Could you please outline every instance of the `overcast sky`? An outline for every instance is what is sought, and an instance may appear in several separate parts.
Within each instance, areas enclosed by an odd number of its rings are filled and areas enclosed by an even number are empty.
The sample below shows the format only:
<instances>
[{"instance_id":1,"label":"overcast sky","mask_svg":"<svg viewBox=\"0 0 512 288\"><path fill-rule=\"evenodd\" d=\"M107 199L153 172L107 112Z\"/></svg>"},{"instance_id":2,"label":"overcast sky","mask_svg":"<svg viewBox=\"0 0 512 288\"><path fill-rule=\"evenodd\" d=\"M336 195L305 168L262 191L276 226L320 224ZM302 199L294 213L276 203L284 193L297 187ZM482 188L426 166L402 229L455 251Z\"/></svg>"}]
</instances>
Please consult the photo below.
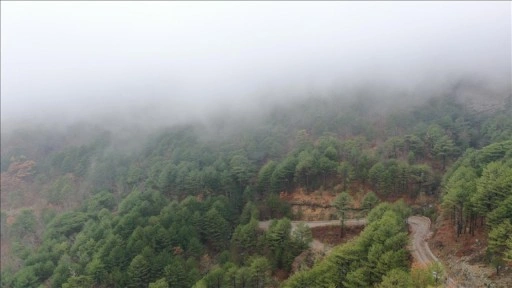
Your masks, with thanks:
<instances>
[{"instance_id":1,"label":"overcast sky","mask_svg":"<svg viewBox=\"0 0 512 288\"><path fill-rule=\"evenodd\" d=\"M1 1L1 104L2 120L23 118L40 119L44 118L73 120L97 114L122 115L128 113L138 119L166 116L173 120L201 114L227 102L232 109L251 106L258 98L288 96L299 91L320 91L371 80L412 87L419 83L436 85L442 81L468 75L502 83L511 83L511 2L491 2L185 2L105 2L61 1L51 2Z\"/></svg>"}]
</instances>

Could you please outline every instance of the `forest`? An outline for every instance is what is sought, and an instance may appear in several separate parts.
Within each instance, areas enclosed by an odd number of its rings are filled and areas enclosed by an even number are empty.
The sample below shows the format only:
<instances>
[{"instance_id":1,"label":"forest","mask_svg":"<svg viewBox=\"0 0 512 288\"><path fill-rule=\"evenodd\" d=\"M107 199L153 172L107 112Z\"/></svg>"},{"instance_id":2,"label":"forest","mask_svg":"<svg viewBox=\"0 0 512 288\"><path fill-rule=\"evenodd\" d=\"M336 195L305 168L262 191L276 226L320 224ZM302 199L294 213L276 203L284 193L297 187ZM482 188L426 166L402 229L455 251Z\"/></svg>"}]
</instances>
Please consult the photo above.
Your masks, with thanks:
<instances>
[{"instance_id":1,"label":"forest","mask_svg":"<svg viewBox=\"0 0 512 288\"><path fill-rule=\"evenodd\" d=\"M2 193L1 232L2 250L1 287L392 287L427 287L434 285L430 272L412 267L407 244L409 240L406 220L409 215L420 214L430 217L433 223L439 218L449 219L456 237L484 232L488 240L486 263L500 272L512 264L512 98L508 96L499 108L483 111L469 105L454 93L431 96L414 105L379 111L372 96L354 98L350 101L340 97L311 97L286 105L276 105L257 118L230 122L222 118L212 119L208 124L191 122L155 130L142 139L134 134L131 145L119 143L116 131L88 123L78 123L61 130L44 127L26 127L2 133L1 153ZM313 239L311 229L303 224L293 230L291 220L301 220L281 194L299 191L311 194L321 190L343 198L332 204L339 211L358 210L368 221L360 235L347 243L334 247L332 251L313 265L296 272L292 268L293 261L308 249ZM430 199L430 206L414 204L420 197ZM271 219L268 230L260 229L258 222Z\"/></svg>"}]
</instances>

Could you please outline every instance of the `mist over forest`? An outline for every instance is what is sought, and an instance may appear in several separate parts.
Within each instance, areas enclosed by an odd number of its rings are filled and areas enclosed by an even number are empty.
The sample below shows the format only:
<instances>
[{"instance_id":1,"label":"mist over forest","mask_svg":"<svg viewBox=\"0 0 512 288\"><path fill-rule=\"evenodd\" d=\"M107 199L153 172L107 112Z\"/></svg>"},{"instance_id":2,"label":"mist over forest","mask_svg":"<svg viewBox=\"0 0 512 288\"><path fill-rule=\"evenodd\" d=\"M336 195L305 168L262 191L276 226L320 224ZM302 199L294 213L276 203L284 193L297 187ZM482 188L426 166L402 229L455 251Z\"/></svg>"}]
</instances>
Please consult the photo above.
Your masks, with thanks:
<instances>
[{"instance_id":1,"label":"mist over forest","mask_svg":"<svg viewBox=\"0 0 512 288\"><path fill-rule=\"evenodd\" d=\"M23 122L71 124L76 121L93 121L107 125L117 121L162 126L196 120L205 122L214 113L226 114L259 115L261 110L276 103L285 104L304 97L332 97L354 98L367 94L391 105L449 92L457 83L468 82L481 94L505 97L510 91L510 8L508 3L294 3L125 3L6 3L2 4L2 130Z\"/></svg>"},{"instance_id":2,"label":"mist over forest","mask_svg":"<svg viewBox=\"0 0 512 288\"><path fill-rule=\"evenodd\" d=\"M1 10L1 171L1 270L0 287L143 287L248 288L289 287L507 287L512 281L512 7L510 2L263 2L85 1L55 2L1 1Z\"/></svg>"}]
</instances>

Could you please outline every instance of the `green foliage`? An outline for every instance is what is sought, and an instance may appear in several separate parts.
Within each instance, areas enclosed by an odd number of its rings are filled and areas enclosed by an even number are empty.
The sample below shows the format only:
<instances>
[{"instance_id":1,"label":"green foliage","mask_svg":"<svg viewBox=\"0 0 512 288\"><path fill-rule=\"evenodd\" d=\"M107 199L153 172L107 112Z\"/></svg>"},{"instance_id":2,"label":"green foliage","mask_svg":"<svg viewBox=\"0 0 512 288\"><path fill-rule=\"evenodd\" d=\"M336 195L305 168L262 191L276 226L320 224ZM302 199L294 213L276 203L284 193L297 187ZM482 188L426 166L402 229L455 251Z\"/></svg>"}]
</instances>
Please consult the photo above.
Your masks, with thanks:
<instances>
[{"instance_id":1,"label":"green foliage","mask_svg":"<svg viewBox=\"0 0 512 288\"><path fill-rule=\"evenodd\" d=\"M76 266L77 265L73 265L72 260L68 254L63 254L60 258L57 265L51 278L51 287L60 287L65 283L68 278L72 276L71 270L72 272Z\"/></svg>"},{"instance_id":2,"label":"green foliage","mask_svg":"<svg viewBox=\"0 0 512 288\"><path fill-rule=\"evenodd\" d=\"M270 252L269 256L272 260L272 264L273 268L286 269L290 269L291 263L293 260L295 252L294 249L291 249L291 230L292 228L290 220L285 218L272 222L266 235L266 244L268 245Z\"/></svg>"},{"instance_id":3,"label":"green foliage","mask_svg":"<svg viewBox=\"0 0 512 288\"><path fill-rule=\"evenodd\" d=\"M53 156L51 164L52 169L54 169L63 174L71 173L80 176L84 176L89 168L90 161L96 149L101 148L102 145L95 146L94 144L90 145L84 145L77 147L71 147L61 152L57 153Z\"/></svg>"},{"instance_id":4,"label":"green foliage","mask_svg":"<svg viewBox=\"0 0 512 288\"><path fill-rule=\"evenodd\" d=\"M24 209L16 218L14 222L11 227L11 233L16 237L21 239L28 235L33 234L35 231L37 223L35 216L32 210Z\"/></svg>"},{"instance_id":5,"label":"green foliage","mask_svg":"<svg viewBox=\"0 0 512 288\"><path fill-rule=\"evenodd\" d=\"M306 187L308 187L310 178L317 173L315 160L313 154L306 150L299 153L298 157L298 161L295 169L294 178L294 182L301 184Z\"/></svg>"},{"instance_id":6,"label":"green foliage","mask_svg":"<svg viewBox=\"0 0 512 288\"><path fill-rule=\"evenodd\" d=\"M96 213L102 209L112 210L116 205L116 201L114 195L110 192L106 191L102 191L90 198L85 205L86 207L86 211L89 213Z\"/></svg>"},{"instance_id":7,"label":"green foliage","mask_svg":"<svg viewBox=\"0 0 512 288\"><path fill-rule=\"evenodd\" d=\"M46 237L57 238L56 235L63 235L67 237L80 231L88 218L86 214L81 212L68 212L58 216L50 223L48 228L46 232L49 235Z\"/></svg>"},{"instance_id":8,"label":"green foliage","mask_svg":"<svg viewBox=\"0 0 512 288\"><path fill-rule=\"evenodd\" d=\"M488 238L489 238L488 249L492 256L497 258L501 260L508 260L508 256L511 252L509 245L512 238L512 224L510 219L506 219L505 221L495 226L489 233Z\"/></svg>"},{"instance_id":9,"label":"green foliage","mask_svg":"<svg viewBox=\"0 0 512 288\"><path fill-rule=\"evenodd\" d=\"M490 260L499 264L512 259L512 240L505 237L512 209L510 176L512 149L510 112L504 111L475 115L451 97L432 98L422 105L390 114L380 114L370 109L376 100L369 96L350 103L338 97L304 99L300 103L274 108L260 120L234 127L220 119L211 122L208 128L193 124L169 127L151 134L139 150L121 151L119 145L111 142L113 135L99 127L77 126L63 133L48 131L18 131L11 136L13 141L2 142L2 172L8 172L20 161L35 161L34 175L27 176L53 206L37 216L25 211L18 216L12 226L5 225L7 213L2 213L2 240L11 241L17 266L9 270L2 269L2 287L36 287L42 285L54 287L146 287L190 287L194 285L234 287L276 286L269 274L277 268L289 270L291 262L311 243L310 229L300 224L293 230L287 219L277 220L266 233L257 228L257 219L292 217L290 204L280 198L280 192L328 190L342 183L344 191L368 186L382 197L416 197L421 193L436 194L445 165L449 168L443 180L443 205L461 225L461 231L476 229L483 217L490 231ZM378 197L371 191L362 200L361 207L368 215L368 225L360 238L335 249L332 254L309 270L296 273L283 286L290 287L408 287L407 264L405 220L410 211L404 204L378 204ZM338 206L343 223L351 201L347 196ZM8 197L22 197L22 193L11 193ZM465 156L452 163L463 151ZM426 285L435 285L429 277Z\"/></svg>"},{"instance_id":10,"label":"green foliage","mask_svg":"<svg viewBox=\"0 0 512 288\"><path fill-rule=\"evenodd\" d=\"M271 191L272 187L272 176L277 165L274 161L271 160L261 167L258 174L258 191L264 195L269 193Z\"/></svg>"},{"instance_id":11,"label":"green foliage","mask_svg":"<svg viewBox=\"0 0 512 288\"><path fill-rule=\"evenodd\" d=\"M506 261L512 262L512 238L510 238L506 241L507 249L504 254L505 258L505 262Z\"/></svg>"},{"instance_id":12,"label":"green foliage","mask_svg":"<svg viewBox=\"0 0 512 288\"><path fill-rule=\"evenodd\" d=\"M15 276L12 283L13 287L17 288L28 287L33 287L37 285L38 280L35 274L35 271L33 267L25 267L18 271Z\"/></svg>"},{"instance_id":13,"label":"green foliage","mask_svg":"<svg viewBox=\"0 0 512 288\"><path fill-rule=\"evenodd\" d=\"M51 221L52 220L56 217L57 213L58 212L53 209L49 208L44 208L41 213L41 218L44 224L44 225L48 225Z\"/></svg>"},{"instance_id":14,"label":"green foliage","mask_svg":"<svg viewBox=\"0 0 512 288\"><path fill-rule=\"evenodd\" d=\"M225 287L227 278L226 280L225 270L219 267L216 267L210 271L204 278L204 282L205 282L207 287L218 288Z\"/></svg>"},{"instance_id":15,"label":"green foliage","mask_svg":"<svg viewBox=\"0 0 512 288\"><path fill-rule=\"evenodd\" d=\"M7 230L8 232L7 225L7 213L4 211L0 211L0 236L2 240L6 238L7 238Z\"/></svg>"},{"instance_id":16,"label":"green foliage","mask_svg":"<svg viewBox=\"0 0 512 288\"><path fill-rule=\"evenodd\" d=\"M343 287L351 288L364 287L369 287L370 285L368 278L369 270L365 267L361 267L347 273L343 281L342 282Z\"/></svg>"},{"instance_id":17,"label":"green foliage","mask_svg":"<svg viewBox=\"0 0 512 288\"><path fill-rule=\"evenodd\" d=\"M67 282L62 285L62 288L92 288L93 286L93 281L91 277L89 276L74 276L69 278Z\"/></svg>"},{"instance_id":18,"label":"green foliage","mask_svg":"<svg viewBox=\"0 0 512 288\"><path fill-rule=\"evenodd\" d=\"M351 207L353 200L349 193L347 192L343 192L339 194L338 194L334 201L333 200L333 204L336 208L338 212L340 219L343 219L345 216L345 214L350 207Z\"/></svg>"},{"instance_id":19,"label":"green foliage","mask_svg":"<svg viewBox=\"0 0 512 288\"><path fill-rule=\"evenodd\" d=\"M271 269L270 271L271 266L268 260L264 257L256 256L249 260L250 283L251 282L253 287L258 288L268 287L267 285L271 280L270 275L271 277Z\"/></svg>"},{"instance_id":20,"label":"green foliage","mask_svg":"<svg viewBox=\"0 0 512 288\"><path fill-rule=\"evenodd\" d=\"M231 158L230 163L231 172L236 180L240 186L241 187L245 187L248 183L250 177L253 173L253 169L252 165L249 160L245 155L236 155Z\"/></svg>"},{"instance_id":21,"label":"green foliage","mask_svg":"<svg viewBox=\"0 0 512 288\"><path fill-rule=\"evenodd\" d=\"M503 141L507 140L512 139L512 121L511 117L510 113L500 113L489 119L484 122L482 126L482 133L488 141L486 144Z\"/></svg>"},{"instance_id":22,"label":"green foliage","mask_svg":"<svg viewBox=\"0 0 512 288\"><path fill-rule=\"evenodd\" d=\"M147 260L141 255L137 255L131 262L128 268L129 287L147 287L149 280L149 264Z\"/></svg>"},{"instance_id":23,"label":"green foliage","mask_svg":"<svg viewBox=\"0 0 512 288\"><path fill-rule=\"evenodd\" d=\"M370 181L377 192L389 195L400 193L405 193L409 192L411 184L418 182L418 171L414 170L409 164L403 161L392 160L388 160L383 162L377 162L369 171L369 177ZM428 175L422 174L427 171L421 171L419 177L424 177Z\"/></svg>"},{"instance_id":24,"label":"green foliage","mask_svg":"<svg viewBox=\"0 0 512 288\"><path fill-rule=\"evenodd\" d=\"M264 207L259 208L262 212L262 219L274 218L291 217L291 205L287 202L279 198L278 194L270 194L267 198L264 204Z\"/></svg>"},{"instance_id":25,"label":"green foliage","mask_svg":"<svg viewBox=\"0 0 512 288\"><path fill-rule=\"evenodd\" d=\"M326 258L309 270L300 272L292 276L284 283L283 287L371 287L380 283L387 286L397 278L398 270L408 272L408 252L405 248L408 241L405 220L408 214L400 204L392 204L384 203L379 205L370 212L371 221L356 240L334 248L332 252ZM408 285L409 280L405 279L404 285Z\"/></svg>"},{"instance_id":26,"label":"green foliage","mask_svg":"<svg viewBox=\"0 0 512 288\"><path fill-rule=\"evenodd\" d=\"M487 214L487 220L488 224L492 227L495 227L501 223L502 223L508 219L512 219L512 195L510 195L498 205L498 207Z\"/></svg>"},{"instance_id":27,"label":"green foliage","mask_svg":"<svg viewBox=\"0 0 512 288\"><path fill-rule=\"evenodd\" d=\"M313 239L312 233L310 228L304 223L302 222L298 224L292 232L292 240L296 246L297 245L300 250L308 248Z\"/></svg>"},{"instance_id":28,"label":"green foliage","mask_svg":"<svg viewBox=\"0 0 512 288\"><path fill-rule=\"evenodd\" d=\"M443 206L452 212L452 219L457 226L457 235L467 232L467 227L472 235L478 227L478 218L487 218L487 224L491 232L506 219L511 217L510 211L512 206L512 155L509 151L512 147L512 140L488 145L480 150L470 150L455 164L453 169L445 175L444 184L446 193L443 198ZM497 257L502 260L502 255Z\"/></svg>"},{"instance_id":29,"label":"green foliage","mask_svg":"<svg viewBox=\"0 0 512 288\"><path fill-rule=\"evenodd\" d=\"M257 207L253 202L250 201L245 204L239 219L240 224L245 224L249 223L252 219L258 220L259 218L259 211Z\"/></svg>"},{"instance_id":30,"label":"green foliage","mask_svg":"<svg viewBox=\"0 0 512 288\"><path fill-rule=\"evenodd\" d=\"M69 174L57 178L57 180L53 182L49 188L48 188L46 193L46 197L49 203L56 204L62 204L73 194L75 186Z\"/></svg>"},{"instance_id":31,"label":"green foliage","mask_svg":"<svg viewBox=\"0 0 512 288\"><path fill-rule=\"evenodd\" d=\"M473 212L474 208L472 205L471 199L476 193L476 182L477 178L476 173L471 167L462 166L454 173L446 185L446 193L443 199L443 203L446 207L456 209L456 218L458 223L464 223L466 219Z\"/></svg>"},{"instance_id":32,"label":"green foliage","mask_svg":"<svg viewBox=\"0 0 512 288\"><path fill-rule=\"evenodd\" d=\"M445 276L445 272L443 266L438 262L434 262L423 268L414 268L412 269L410 278L412 282L412 287L426 288L429 287L440 287L444 282Z\"/></svg>"},{"instance_id":33,"label":"green foliage","mask_svg":"<svg viewBox=\"0 0 512 288\"><path fill-rule=\"evenodd\" d=\"M352 180L354 176L353 168L351 164L345 161L342 161L337 168L337 171L340 176L341 180L343 184L343 189L345 190L347 189L349 184Z\"/></svg>"},{"instance_id":34,"label":"green foliage","mask_svg":"<svg viewBox=\"0 0 512 288\"><path fill-rule=\"evenodd\" d=\"M226 245L230 234L229 229L229 224L215 208L212 208L205 214L203 228L204 236L213 247L219 251L223 249Z\"/></svg>"},{"instance_id":35,"label":"green foliage","mask_svg":"<svg viewBox=\"0 0 512 288\"><path fill-rule=\"evenodd\" d=\"M512 161L508 164L501 162L490 162L483 170L482 174L477 183L477 193L474 193L472 201L474 202L477 211L481 214L485 214L490 212L497 208L502 203L504 199L512 194L512 165Z\"/></svg>"},{"instance_id":36,"label":"green foliage","mask_svg":"<svg viewBox=\"0 0 512 288\"><path fill-rule=\"evenodd\" d=\"M92 279L94 283L99 284L103 282L105 280L106 276L106 268L101 259L97 258L95 258L90 262L88 263L86 267L86 271L87 275L91 275Z\"/></svg>"},{"instance_id":37,"label":"green foliage","mask_svg":"<svg viewBox=\"0 0 512 288\"><path fill-rule=\"evenodd\" d=\"M271 186L272 192L276 193L284 191L289 190L293 187L293 182L297 163L297 159L291 156L286 157L282 162L277 165L271 177Z\"/></svg>"},{"instance_id":38,"label":"green foliage","mask_svg":"<svg viewBox=\"0 0 512 288\"><path fill-rule=\"evenodd\" d=\"M416 287L412 285L412 280L410 274L400 269L395 269L390 271L383 277L383 278L382 282L376 287L381 288L407 288Z\"/></svg>"},{"instance_id":39,"label":"green foliage","mask_svg":"<svg viewBox=\"0 0 512 288\"><path fill-rule=\"evenodd\" d=\"M344 232L344 223L346 219L346 215L347 211L351 208L353 200L349 193L347 192L343 192L339 194L336 197L333 202L333 206L336 208L341 224L340 236L343 236Z\"/></svg>"},{"instance_id":40,"label":"green foliage","mask_svg":"<svg viewBox=\"0 0 512 288\"><path fill-rule=\"evenodd\" d=\"M257 251L258 245L258 237L259 239L258 230L258 224L257 219L253 218L250 222L244 225L241 224L237 226L233 234L231 241L231 246L235 253L251 254Z\"/></svg>"},{"instance_id":41,"label":"green foliage","mask_svg":"<svg viewBox=\"0 0 512 288\"><path fill-rule=\"evenodd\" d=\"M186 271L186 266L185 262L182 258L179 257L172 259L171 263L164 268L164 272L165 278L170 287L190 287L190 281L188 273L190 271Z\"/></svg>"},{"instance_id":42,"label":"green foliage","mask_svg":"<svg viewBox=\"0 0 512 288\"><path fill-rule=\"evenodd\" d=\"M361 207L361 208L365 213L369 213L379 202L380 201L379 199L373 191L369 191L371 192L366 193L362 200Z\"/></svg>"},{"instance_id":43,"label":"green foliage","mask_svg":"<svg viewBox=\"0 0 512 288\"><path fill-rule=\"evenodd\" d=\"M434 155L442 161L443 169L443 171L446 165L447 158L453 155L457 152L456 148L452 140L446 135L444 135L434 140L435 141L433 144L432 151Z\"/></svg>"},{"instance_id":44,"label":"green foliage","mask_svg":"<svg viewBox=\"0 0 512 288\"><path fill-rule=\"evenodd\" d=\"M169 288L169 286L165 278L162 278L154 282L151 283L150 282L148 287L151 288Z\"/></svg>"}]
</instances>

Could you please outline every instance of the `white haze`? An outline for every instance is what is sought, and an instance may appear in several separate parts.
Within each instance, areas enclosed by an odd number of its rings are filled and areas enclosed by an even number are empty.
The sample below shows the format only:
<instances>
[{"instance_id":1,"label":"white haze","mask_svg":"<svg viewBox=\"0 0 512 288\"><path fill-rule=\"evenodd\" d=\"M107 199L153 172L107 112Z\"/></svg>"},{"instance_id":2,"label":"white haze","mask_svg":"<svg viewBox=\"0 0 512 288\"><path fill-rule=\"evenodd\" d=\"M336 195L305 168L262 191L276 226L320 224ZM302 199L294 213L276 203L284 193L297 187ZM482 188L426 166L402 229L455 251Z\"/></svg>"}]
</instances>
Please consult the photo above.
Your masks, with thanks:
<instances>
[{"instance_id":1,"label":"white haze","mask_svg":"<svg viewBox=\"0 0 512 288\"><path fill-rule=\"evenodd\" d=\"M2 128L25 122L71 122L83 119L114 122L122 119L136 123L167 124L194 119L203 119L211 113L219 111L249 113L265 103L285 102L305 94L322 95L332 93L342 94L350 88L378 83L402 89L412 95L445 87L460 78L478 79L497 91L510 92L511 68L511 2L164 2L131 1L127 2L65 1L47 2L1 2L1 96Z\"/></svg>"}]
</instances>

